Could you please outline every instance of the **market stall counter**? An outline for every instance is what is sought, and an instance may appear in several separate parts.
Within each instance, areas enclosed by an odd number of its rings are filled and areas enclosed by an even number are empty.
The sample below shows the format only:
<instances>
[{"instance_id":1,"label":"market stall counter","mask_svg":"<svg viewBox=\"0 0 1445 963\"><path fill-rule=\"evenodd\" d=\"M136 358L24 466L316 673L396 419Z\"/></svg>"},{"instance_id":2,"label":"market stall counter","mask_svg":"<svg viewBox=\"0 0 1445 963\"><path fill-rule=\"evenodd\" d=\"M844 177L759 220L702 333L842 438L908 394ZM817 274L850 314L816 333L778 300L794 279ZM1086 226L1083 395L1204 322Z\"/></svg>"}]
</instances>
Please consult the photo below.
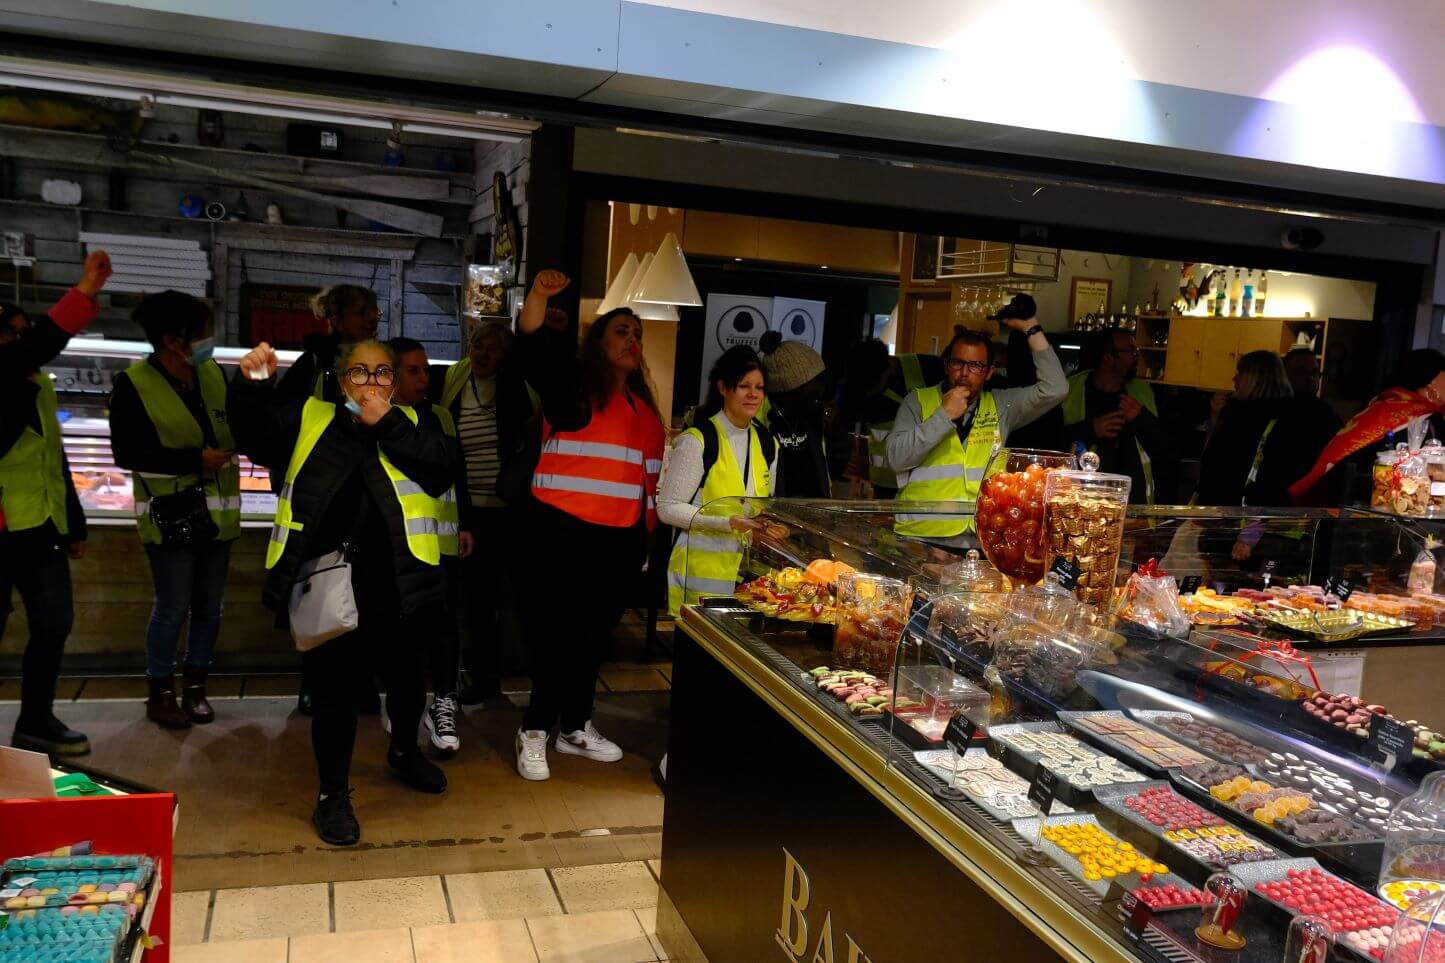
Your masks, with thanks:
<instances>
[{"instance_id":1,"label":"market stall counter","mask_svg":"<svg viewBox=\"0 0 1445 963\"><path fill-rule=\"evenodd\" d=\"M992 567L991 519L968 503L890 505L730 499L707 506L694 525L735 542L736 590L683 609L675 649L658 935L679 959L908 960L926 959L1279 961L1297 916L1321 915L1325 935L1313 950L1339 960L1385 960L1410 901L1445 889L1445 815L1429 797L1445 795L1445 745L1429 719L1415 720L1319 679L1308 645L1367 644L1373 635L1433 656L1439 650L1429 600L1399 584L1398 547L1417 537L1398 519L1351 512L1275 512L1131 509L1129 515L1076 515L1056 505L1041 513L1040 552L1052 557L1042 581L1015 583ZM1252 528L1262 557L1240 559L1238 532ZM1113 572L1090 562L1097 545L1119 553ZM918 517L946 522L932 538L912 537Z\"/></svg>"}]
</instances>

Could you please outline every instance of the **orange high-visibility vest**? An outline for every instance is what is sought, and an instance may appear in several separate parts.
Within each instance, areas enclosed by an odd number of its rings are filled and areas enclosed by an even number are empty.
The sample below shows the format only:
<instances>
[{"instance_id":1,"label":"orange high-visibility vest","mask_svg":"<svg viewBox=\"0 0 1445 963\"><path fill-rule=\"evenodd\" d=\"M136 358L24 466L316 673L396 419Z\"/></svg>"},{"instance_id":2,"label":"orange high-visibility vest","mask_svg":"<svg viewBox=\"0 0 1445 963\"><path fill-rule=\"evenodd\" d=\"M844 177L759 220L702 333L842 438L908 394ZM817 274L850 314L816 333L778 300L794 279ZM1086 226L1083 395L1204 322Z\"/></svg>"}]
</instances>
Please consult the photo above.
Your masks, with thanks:
<instances>
[{"instance_id":1,"label":"orange high-visibility vest","mask_svg":"<svg viewBox=\"0 0 1445 963\"><path fill-rule=\"evenodd\" d=\"M625 528L634 525L645 511L648 530L656 526L656 491L666 436L656 411L629 392L619 391L599 410L594 409L589 425L579 432L554 432L548 422L543 422L543 444L532 482L532 494L539 500L589 523Z\"/></svg>"}]
</instances>

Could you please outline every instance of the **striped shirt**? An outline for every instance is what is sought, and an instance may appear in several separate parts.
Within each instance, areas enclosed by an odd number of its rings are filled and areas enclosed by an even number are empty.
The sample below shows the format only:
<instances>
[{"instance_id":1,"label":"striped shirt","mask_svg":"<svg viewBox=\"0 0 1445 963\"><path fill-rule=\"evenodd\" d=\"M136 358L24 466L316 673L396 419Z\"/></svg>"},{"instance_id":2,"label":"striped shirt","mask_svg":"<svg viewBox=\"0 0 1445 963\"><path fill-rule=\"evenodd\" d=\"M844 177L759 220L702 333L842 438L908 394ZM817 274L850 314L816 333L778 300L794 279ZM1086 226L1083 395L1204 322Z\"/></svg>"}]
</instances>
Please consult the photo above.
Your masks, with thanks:
<instances>
[{"instance_id":1,"label":"striped shirt","mask_svg":"<svg viewBox=\"0 0 1445 963\"><path fill-rule=\"evenodd\" d=\"M485 379L471 379L461 393L461 402L457 425L460 445L465 462L469 495L473 507L498 507L506 504L497 496L496 488L500 465L500 457L496 402L497 380L493 377Z\"/></svg>"}]
</instances>

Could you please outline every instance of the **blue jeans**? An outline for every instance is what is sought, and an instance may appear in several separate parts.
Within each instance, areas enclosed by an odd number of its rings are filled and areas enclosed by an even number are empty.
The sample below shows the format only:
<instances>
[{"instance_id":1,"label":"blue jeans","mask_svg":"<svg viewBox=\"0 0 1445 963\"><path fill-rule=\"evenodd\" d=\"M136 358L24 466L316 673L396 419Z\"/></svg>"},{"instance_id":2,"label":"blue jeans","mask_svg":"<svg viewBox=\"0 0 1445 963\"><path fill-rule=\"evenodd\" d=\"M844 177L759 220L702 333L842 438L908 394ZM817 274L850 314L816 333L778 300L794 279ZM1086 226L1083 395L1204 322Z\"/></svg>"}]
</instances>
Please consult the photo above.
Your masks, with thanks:
<instances>
[{"instance_id":1,"label":"blue jeans","mask_svg":"<svg viewBox=\"0 0 1445 963\"><path fill-rule=\"evenodd\" d=\"M213 540L199 545L182 547L165 547L149 543L144 546L152 570L155 598L146 636L147 676L155 679L174 675L180 630L189 613L190 619L185 661L188 667L208 668L221 623L222 600L228 572L232 541Z\"/></svg>"}]
</instances>

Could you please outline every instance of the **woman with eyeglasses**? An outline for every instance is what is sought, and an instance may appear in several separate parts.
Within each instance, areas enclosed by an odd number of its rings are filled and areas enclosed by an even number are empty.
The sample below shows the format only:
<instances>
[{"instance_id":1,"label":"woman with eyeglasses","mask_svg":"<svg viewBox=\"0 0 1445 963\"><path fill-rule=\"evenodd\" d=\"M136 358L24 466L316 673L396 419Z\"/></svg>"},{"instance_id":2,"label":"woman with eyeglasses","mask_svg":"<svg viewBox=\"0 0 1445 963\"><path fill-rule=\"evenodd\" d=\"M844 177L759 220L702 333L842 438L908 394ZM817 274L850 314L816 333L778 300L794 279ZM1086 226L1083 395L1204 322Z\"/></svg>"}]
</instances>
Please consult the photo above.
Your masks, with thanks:
<instances>
[{"instance_id":1,"label":"woman with eyeglasses","mask_svg":"<svg viewBox=\"0 0 1445 963\"><path fill-rule=\"evenodd\" d=\"M337 366L337 404L309 397L298 403L275 398L276 353L264 342L245 356L231 388L233 407L246 413L245 423L275 435L290 452L267 557L263 603L284 616L300 565L344 547L351 564L359 627L302 654L313 688L312 740L321 784L313 821L323 842L347 846L359 840L360 830L350 799L349 773L357 722L358 694L373 671L385 681L392 735L386 761L404 783L422 792L441 793L448 780L417 748L418 729L425 702L423 662L409 644L425 634L428 614L444 605L444 589L439 567L441 539L449 534L440 504L457 471L455 447L429 407L414 409L391 403L398 362L390 348L371 340L344 347Z\"/></svg>"},{"instance_id":2,"label":"woman with eyeglasses","mask_svg":"<svg viewBox=\"0 0 1445 963\"><path fill-rule=\"evenodd\" d=\"M227 380L213 358L212 313L204 301L170 289L144 298L132 313L154 351L115 376L109 408L112 449L116 464L132 473L136 521L153 577L154 603L146 634L147 718L163 728L182 729L214 721L214 711L207 697L207 676L219 630L232 545L240 533L240 477L227 409ZM204 539L178 541L162 529L166 502L200 487L215 532ZM176 657L182 624L189 621L180 703L175 686Z\"/></svg>"},{"instance_id":3,"label":"woman with eyeglasses","mask_svg":"<svg viewBox=\"0 0 1445 963\"><path fill-rule=\"evenodd\" d=\"M627 593L639 579L656 519L655 495L666 436L648 381L642 351L642 322L626 307L601 315L588 329L579 348L570 332L545 325L548 301L571 283L562 272L546 270L536 276L519 319L518 350L525 376L541 397L544 419L541 451L532 480L533 504L527 513L528 539L537 554L527 581L533 619L546 612L527 639L533 650L533 689L515 744L517 772L527 780L546 780L550 775L546 751L552 728L558 726L556 751L601 762L620 762L624 751L598 731L592 720L593 697L604 648L622 613Z\"/></svg>"}]
</instances>

